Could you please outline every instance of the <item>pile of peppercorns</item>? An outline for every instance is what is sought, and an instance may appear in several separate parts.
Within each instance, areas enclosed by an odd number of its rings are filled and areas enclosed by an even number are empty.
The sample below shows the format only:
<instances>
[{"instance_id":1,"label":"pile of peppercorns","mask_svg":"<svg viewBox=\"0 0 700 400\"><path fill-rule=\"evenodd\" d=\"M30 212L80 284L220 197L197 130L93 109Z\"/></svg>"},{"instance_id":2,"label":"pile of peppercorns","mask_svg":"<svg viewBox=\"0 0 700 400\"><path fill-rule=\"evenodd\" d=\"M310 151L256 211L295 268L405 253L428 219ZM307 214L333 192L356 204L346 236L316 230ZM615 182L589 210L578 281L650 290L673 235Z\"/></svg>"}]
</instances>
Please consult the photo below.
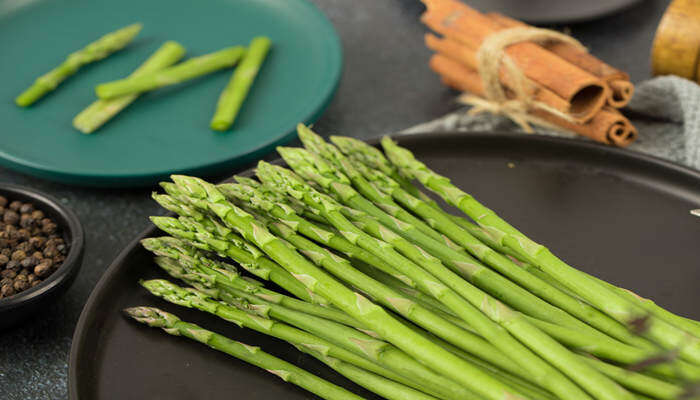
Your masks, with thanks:
<instances>
[{"instance_id":1,"label":"pile of peppercorns","mask_svg":"<svg viewBox=\"0 0 700 400\"><path fill-rule=\"evenodd\" d=\"M45 215L41 210L35 209L34 204L17 201L8 202L7 198L0 196L0 299L8 297L38 285L58 268L65 259L67 248L56 223Z\"/></svg>"}]
</instances>

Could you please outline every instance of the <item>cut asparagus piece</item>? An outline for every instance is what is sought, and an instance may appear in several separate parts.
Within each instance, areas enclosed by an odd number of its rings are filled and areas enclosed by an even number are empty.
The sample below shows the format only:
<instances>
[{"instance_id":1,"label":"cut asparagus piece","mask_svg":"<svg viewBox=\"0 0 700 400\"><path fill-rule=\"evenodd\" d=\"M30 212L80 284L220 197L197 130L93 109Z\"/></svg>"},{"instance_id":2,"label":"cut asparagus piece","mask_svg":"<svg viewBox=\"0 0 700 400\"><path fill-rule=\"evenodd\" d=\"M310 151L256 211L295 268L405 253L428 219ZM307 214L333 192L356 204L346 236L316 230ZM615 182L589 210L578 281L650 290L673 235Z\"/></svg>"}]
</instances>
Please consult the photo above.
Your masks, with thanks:
<instances>
[{"instance_id":1,"label":"cut asparagus piece","mask_svg":"<svg viewBox=\"0 0 700 400\"><path fill-rule=\"evenodd\" d=\"M543 270L592 305L623 324L630 326L643 322L644 328L640 333L668 350L678 350L681 357L696 364L700 364L700 339L649 313L645 310L582 272L570 266L556 256L547 248L533 241L479 202L472 196L450 183L449 179L436 173L415 158L411 152L399 146L386 136L382 141L383 148L394 165L401 170L404 175L417 179L425 186L439 195L446 201L464 212L492 235L496 242L515 251L519 257Z\"/></svg>"},{"instance_id":2,"label":"cut asparagus piece","mask_svg":"<svg viewBox=\"0 0 700 400\"><path fill-rule=\"evenodd\" d=\"M247 95L270 48L271 42L269 38L265 37L256 37L250 42L245 55L234 71L227 85L220 95L215 112L210 124L212 130L224 131L230 128Z\"/></svg>"},{"instance_id":3,"label":"cut asparagus piece","mask_svg":"<svg viewBox=\"0 0 700 400\"><path fill-rule=\"evenodd\" d=\"M100 99L95 101L77 115L73 120L73 126L80 131L87 134L92 133L108 121L138 98L139 94L131 94L107 100ZM134 77L160 70L173 64L180 60L185 55L185 48L178 43L173 41L166 42L129 76Z\"/></svg>"},{"instance_id":4,"label":"cut asparagus piece","mask_svg":"<svg viewBox=\"0 0 700 400\"><path fill-rule=\"evenodd\" d=\"M153 307L133 307L124 310L126 315L141 323L151 327L163 329L166 333L177 336L181 336L191 339L265 370L279 377L285 381L296 385L327 400L362 400L363 398L312 374L292 364L264 352L260 348L232 340L194 324L182 321L174 315Z\"/></svg>"},{"instance_id":5,"label":"cut asparagus piece","mask_svg":"<svg viewBox=\"0 0 700 400\"><path fill-rule=\"evenodd\" d=\"M231 67L236 64L245 53L245 49L240 46L234 46L187 60L171 67L137 76L100 84L95 89L97 96L102 99L108 99L126 95L135 94L156 89L165 86L173 85L205 75L221 69Z\"/></svg>"},{"instance_id":6,"label":"cut asparagus piece","mask_svg":"<svg viewBox=\"0 0 700 400\"><path fill-rule=\"evenodd\" d=\"M216 213L225 223L238 230L244 237L253 242L281 265L295 275L311 290L331 300L334 305L365 324L373 331L430 368L488 399L501 400L510 396L515 398L523 397L513 389L493 378L478 368L436 345L404 325L381 307L373 303L360 293L355 292L315 266L254 220L251 215L227 201L215 186L193 177L173 176L173 180L179 185L186 187L192 196L209 203L209 209Z\"/></svg>"},{"instance_id":7,"label":"cut asparagus piece","mask_svg":"<svg viewBox=\"0 0 700 400\"><path fill-rule=\"evenodd\" d=\"M137 23L125 27L113 32L107 34L83 48L71 54L57 67L36 79L32 86L27 89L14 100L18 106L25 107L31 105L49 92L54 90L58 85L70 76L74 74L84 65L100 60L121 49L131 42L136 35L140 32L142 25Z\"/></svg>"}]
</instances>

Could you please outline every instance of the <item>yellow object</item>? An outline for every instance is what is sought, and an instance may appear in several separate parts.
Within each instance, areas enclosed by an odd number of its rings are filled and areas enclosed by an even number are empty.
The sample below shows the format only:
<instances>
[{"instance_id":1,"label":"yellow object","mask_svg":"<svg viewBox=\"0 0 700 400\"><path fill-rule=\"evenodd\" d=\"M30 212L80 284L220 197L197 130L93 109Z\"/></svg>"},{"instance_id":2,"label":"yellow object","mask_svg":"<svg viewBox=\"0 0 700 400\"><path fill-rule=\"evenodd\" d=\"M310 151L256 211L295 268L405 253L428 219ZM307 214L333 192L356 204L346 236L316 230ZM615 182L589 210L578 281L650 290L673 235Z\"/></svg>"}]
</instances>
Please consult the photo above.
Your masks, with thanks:
<instances>
[{"instance_id":1,"label":"yellow object","mask_svg":"<svg viewBox=\"0 0 700 400\"><path fill-rule=\"evenodd\" d=\"M700 55L700 0L674 0L667 9L660 22L653 42L651 54L652 74L657 75L675 75L694 80L700 78L700 66L698 62Z\"/></svg>"}]
</instances>

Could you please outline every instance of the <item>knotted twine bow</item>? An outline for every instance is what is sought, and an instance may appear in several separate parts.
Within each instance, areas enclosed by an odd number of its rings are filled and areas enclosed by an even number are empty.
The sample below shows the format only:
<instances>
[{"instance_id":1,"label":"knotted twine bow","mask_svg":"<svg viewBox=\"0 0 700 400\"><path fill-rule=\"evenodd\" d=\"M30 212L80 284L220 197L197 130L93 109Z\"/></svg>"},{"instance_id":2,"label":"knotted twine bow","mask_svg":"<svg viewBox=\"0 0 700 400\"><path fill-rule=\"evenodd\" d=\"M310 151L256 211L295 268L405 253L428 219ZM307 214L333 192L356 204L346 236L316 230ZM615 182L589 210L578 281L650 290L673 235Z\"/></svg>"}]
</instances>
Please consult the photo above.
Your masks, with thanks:
<instances>
[{"instance_id":1,"label":"knotted twine bow","mask_svg":"<svg viewBox=\"0 0 700 400\"><path fill-rule=\"evenodd\" d=\"M473 106L468 113L474 115L485 112L505 116L517 124L527 133L533 133L530 123L554 129L562 129L550 123L529 113L532 109L539 109L545 111L569 122L575 122L570 116L544 103L535 100L532 95L537 88L536 84L526 77L522 71L509 56L505 55L505 49L510 45L527 41L541 44L553 41L569 43L581 49L586 50L582 44L572 37L552 30L528 27L515 27L502 30L489 35L484 39L477 52L478 72L483 83L484 93L483 97L463 93L458 99L459 102ZM499 79L499 72L502 64L512 83L509 89L513 94L510 99Z\"/></svg>"}]
</instances>

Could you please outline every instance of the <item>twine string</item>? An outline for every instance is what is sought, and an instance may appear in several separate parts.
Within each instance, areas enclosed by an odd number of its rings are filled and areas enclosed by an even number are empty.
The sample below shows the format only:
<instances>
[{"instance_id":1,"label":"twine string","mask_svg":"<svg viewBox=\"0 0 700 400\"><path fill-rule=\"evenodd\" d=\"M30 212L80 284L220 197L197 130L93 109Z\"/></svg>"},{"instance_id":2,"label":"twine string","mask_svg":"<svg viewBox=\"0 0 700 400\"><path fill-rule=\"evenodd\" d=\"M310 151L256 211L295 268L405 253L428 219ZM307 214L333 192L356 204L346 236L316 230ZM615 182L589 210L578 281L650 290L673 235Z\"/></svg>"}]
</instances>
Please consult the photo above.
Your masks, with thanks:
<instances>
[{"instance_id":1,"label":"twine string","mask_svg":"<svg viewBox=\"0 0 700 400\"><path fill-rule=\"evenodd\" d=\"M529 133L534 132L530 124L535 124L548 127L554 127L554 125L530 114L529 110L538 109L545 111L569 122L575 122L570 116L544 103L534 99L534 93L537 89L537 85L527 78L523 72L509 56L505 54L505 50L508 46L522 42L531 42L542 44L549 42L565 42L584 50L584 46L575 39L562 33L546 29L527 27L515 27L502 30L489 35L484 39L477 52L478 71L484 88L484 96L462 95L457 99L462 103L474 106L468 113L473 115L485 112L505 116L517 124L525 131ZM500 81L500 68L503 67L511 82L510 88L504 88Z\"/></svg>"}]
</instances>

